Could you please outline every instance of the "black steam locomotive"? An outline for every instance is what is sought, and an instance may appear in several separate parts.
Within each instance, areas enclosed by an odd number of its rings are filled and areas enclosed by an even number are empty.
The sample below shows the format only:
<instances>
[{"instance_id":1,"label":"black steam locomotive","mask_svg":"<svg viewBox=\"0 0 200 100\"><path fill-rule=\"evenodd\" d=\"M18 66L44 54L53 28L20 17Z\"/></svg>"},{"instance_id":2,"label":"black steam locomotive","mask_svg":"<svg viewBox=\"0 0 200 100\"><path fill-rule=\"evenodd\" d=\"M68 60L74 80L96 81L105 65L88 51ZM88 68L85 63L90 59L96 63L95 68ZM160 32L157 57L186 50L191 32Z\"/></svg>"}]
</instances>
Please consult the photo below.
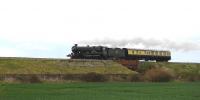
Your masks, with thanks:
<instances>
[{"instance_id":1,"label":"black steam locomotive","mask_svg":"<svg viewBox=\"0 0 200 100\"><path fill-rule=\"evenodd\" d=\"M147 60L164 61L169 61L171 59L171 55L170 51L165 51L149 50L137 49L119 48L110 48L103 46L78 46L76 43L75 46L72 47L72 53L67 56L72 58L70 59L106 59L118 59L135 60L142 60L149 61Z\"/></svg>"}]
</instances>

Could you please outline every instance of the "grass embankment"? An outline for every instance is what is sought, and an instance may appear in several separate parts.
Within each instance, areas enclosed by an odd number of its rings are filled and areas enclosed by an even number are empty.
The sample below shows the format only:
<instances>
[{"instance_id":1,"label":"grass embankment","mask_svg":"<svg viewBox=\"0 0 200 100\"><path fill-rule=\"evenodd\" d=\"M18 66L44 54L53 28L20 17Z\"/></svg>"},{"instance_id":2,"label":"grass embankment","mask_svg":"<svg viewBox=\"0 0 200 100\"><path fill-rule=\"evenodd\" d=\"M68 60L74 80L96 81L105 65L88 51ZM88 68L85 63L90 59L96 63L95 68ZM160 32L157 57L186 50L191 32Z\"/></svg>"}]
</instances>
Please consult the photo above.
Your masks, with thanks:
<instances>
[{"instance_id":1,"label":"grass embankment","mask_svg":"<svg viewBox=\"0 0 200 100\"><path fill-rule=\"evenodd\" d=\"M65 79L63 80L73 79L72 77L73 76L49 76L53 74L72 75L75 77L74 79L78 79L87 80L91 78L95 79L98 77L104 77L100 79L104 79L108 78L108 81L111 80L136 81L145 81L156 82L179 81L200 81L200 64L196 63L183 63L161 62L140 62L137 72L129 70L129 69L111 60L78 60L56 59L22 58L0 58L0 80L4 81L5 80L10 80L10 76L3 76L5 75L14 74L12 75L19 74L17 75L22 74L22 76L13 76L14 80L18 80L23 81L20 79L27 80L32 80L32 77L38 77L39 80L47 80L49 79L44 77L55 77L56 77L62 80ZM26 75L26 74L43 75L48 75L46 76L30 76ZM115 78L111 77L113 76L107 76L112 74L117 75L124 74L120 76L114 76ZM81 76L74 76L74 74L78 74ZM83 75L87 75L83 77L82 78ZM89 76L93 76L94 77L89 77ZM27 78L23 77L27 76ZM52 80L57 79L55 78ZM127 76L122 76L125 75ZM114 79L117 78L119 79Z\"/></svg>"},{"instance_id":2,"label":"grass embankment","mask_svg":"<svg viewBox=\"0 0 200 100\"><path fill-rule=\"evenodd\" d=\"M167 62L140 62L140 66L139 67L138 72L143 73L149 70L150 69L158 68L162 68L167 72L170 74L172 74L175 79L178 80L195 81L199 81L200 79L200 64L198 63L183 63Z\"/></svg>"},{"instance_id":3,"label":"grass embankment","mask_svg":"<svg viewBox=\"0 0 200 100\"><path fill-rule=\"evenodd\" d=\"M192 83L78 83L56 84L0 84L0 100L200 100L200 84L199 82L196 82Z\"/></svg>"},{"instance_id":4,"label":"grass embankment","mask_svg":"<svg viewBox=\"0 0 200 100\"><path fill-rule=\"evenodd\" d=\"M134 72L117 63L110 60L76 60L58 59L48 59L30 58L0 58L0 74L83 74L93 72L101 74L133 74Z\"/></svg>"}]
</instances>

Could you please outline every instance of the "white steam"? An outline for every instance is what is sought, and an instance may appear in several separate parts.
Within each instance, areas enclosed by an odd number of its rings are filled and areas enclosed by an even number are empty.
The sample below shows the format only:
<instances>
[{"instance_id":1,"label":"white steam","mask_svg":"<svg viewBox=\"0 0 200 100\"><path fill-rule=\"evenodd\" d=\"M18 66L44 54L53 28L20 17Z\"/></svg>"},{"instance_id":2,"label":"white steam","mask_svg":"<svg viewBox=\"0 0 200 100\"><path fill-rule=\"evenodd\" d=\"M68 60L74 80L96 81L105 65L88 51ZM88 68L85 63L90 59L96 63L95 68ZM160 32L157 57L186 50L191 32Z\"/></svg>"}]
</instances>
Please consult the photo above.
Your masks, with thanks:
<instances>
[{"instance_id":1,"label":"white steam","mask_svg":"<svg viewBox=\"0 0 200 100\"><path fill-rule=\"evenodd\" d=\"M114 47L119 47L124 48L122 47L134 48L151 49L162 49L167 50L184 51L196 51L200 50L200 43L192 42L184 41L186 42L178 42L180 43L171 40L165 39L162 40L154 39L135 38L129 39L121 39L121 40L106 38L108 39L103 39L87 40L79 41L78 44L85 45L98 45Z\"/></svg>"}]
</instances>

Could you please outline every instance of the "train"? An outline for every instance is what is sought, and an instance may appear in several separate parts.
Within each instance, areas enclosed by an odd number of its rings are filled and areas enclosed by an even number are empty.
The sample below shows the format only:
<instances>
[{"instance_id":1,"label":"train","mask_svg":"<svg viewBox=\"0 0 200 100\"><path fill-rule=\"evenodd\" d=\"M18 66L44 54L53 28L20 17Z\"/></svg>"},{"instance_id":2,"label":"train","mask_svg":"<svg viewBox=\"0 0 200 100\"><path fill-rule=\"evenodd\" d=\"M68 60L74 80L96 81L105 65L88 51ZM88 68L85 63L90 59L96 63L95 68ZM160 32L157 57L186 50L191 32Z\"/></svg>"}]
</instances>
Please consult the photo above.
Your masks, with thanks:
<instances>
[{"instance_id":1,"label":"train","mask_svg":"<svg viewBox=\"0 0 200 100\"><path fill-rule=\"evenodd\" d=\"M170 60L171 60L171 53L170 51L158 50L152 50L138 49L120 48L111 48L104 46L88 46L90 45L84 46L78 46L78 44L75 44L72 48L72 53L67 56L71 58L72 59L95 59L112 60L118 60L122 59L127 60L142 60L146 61L167 62Z\"/></svg>"}]
</instances>

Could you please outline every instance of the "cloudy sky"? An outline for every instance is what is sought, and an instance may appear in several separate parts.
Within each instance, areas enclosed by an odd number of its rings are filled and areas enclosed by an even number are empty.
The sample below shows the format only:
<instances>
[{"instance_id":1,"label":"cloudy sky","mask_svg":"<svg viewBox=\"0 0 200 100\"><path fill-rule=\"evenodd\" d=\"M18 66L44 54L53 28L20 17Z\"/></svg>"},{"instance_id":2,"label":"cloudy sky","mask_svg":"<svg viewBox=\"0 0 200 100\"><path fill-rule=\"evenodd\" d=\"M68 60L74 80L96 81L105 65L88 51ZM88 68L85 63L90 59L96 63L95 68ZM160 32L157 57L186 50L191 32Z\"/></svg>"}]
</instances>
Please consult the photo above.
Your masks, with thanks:
<instances>
[{"instance_id":1,"label":"cloudy sky","mask_svg":"<svg viewBox=\"0 0 200 100\"><path fill-rule=\"evenodd\" d=\"M133 48L170 50L172 53L172 61L185 62L200 62L200 0L97 0L31 0L0 0L0 56L29 57L41 57L62 58L66 58L66 54L70 53L71 46L77 43L84 45L88 44L95 45L106 45L112 47L122 47Z\"/></svg>"}]
</instances>

